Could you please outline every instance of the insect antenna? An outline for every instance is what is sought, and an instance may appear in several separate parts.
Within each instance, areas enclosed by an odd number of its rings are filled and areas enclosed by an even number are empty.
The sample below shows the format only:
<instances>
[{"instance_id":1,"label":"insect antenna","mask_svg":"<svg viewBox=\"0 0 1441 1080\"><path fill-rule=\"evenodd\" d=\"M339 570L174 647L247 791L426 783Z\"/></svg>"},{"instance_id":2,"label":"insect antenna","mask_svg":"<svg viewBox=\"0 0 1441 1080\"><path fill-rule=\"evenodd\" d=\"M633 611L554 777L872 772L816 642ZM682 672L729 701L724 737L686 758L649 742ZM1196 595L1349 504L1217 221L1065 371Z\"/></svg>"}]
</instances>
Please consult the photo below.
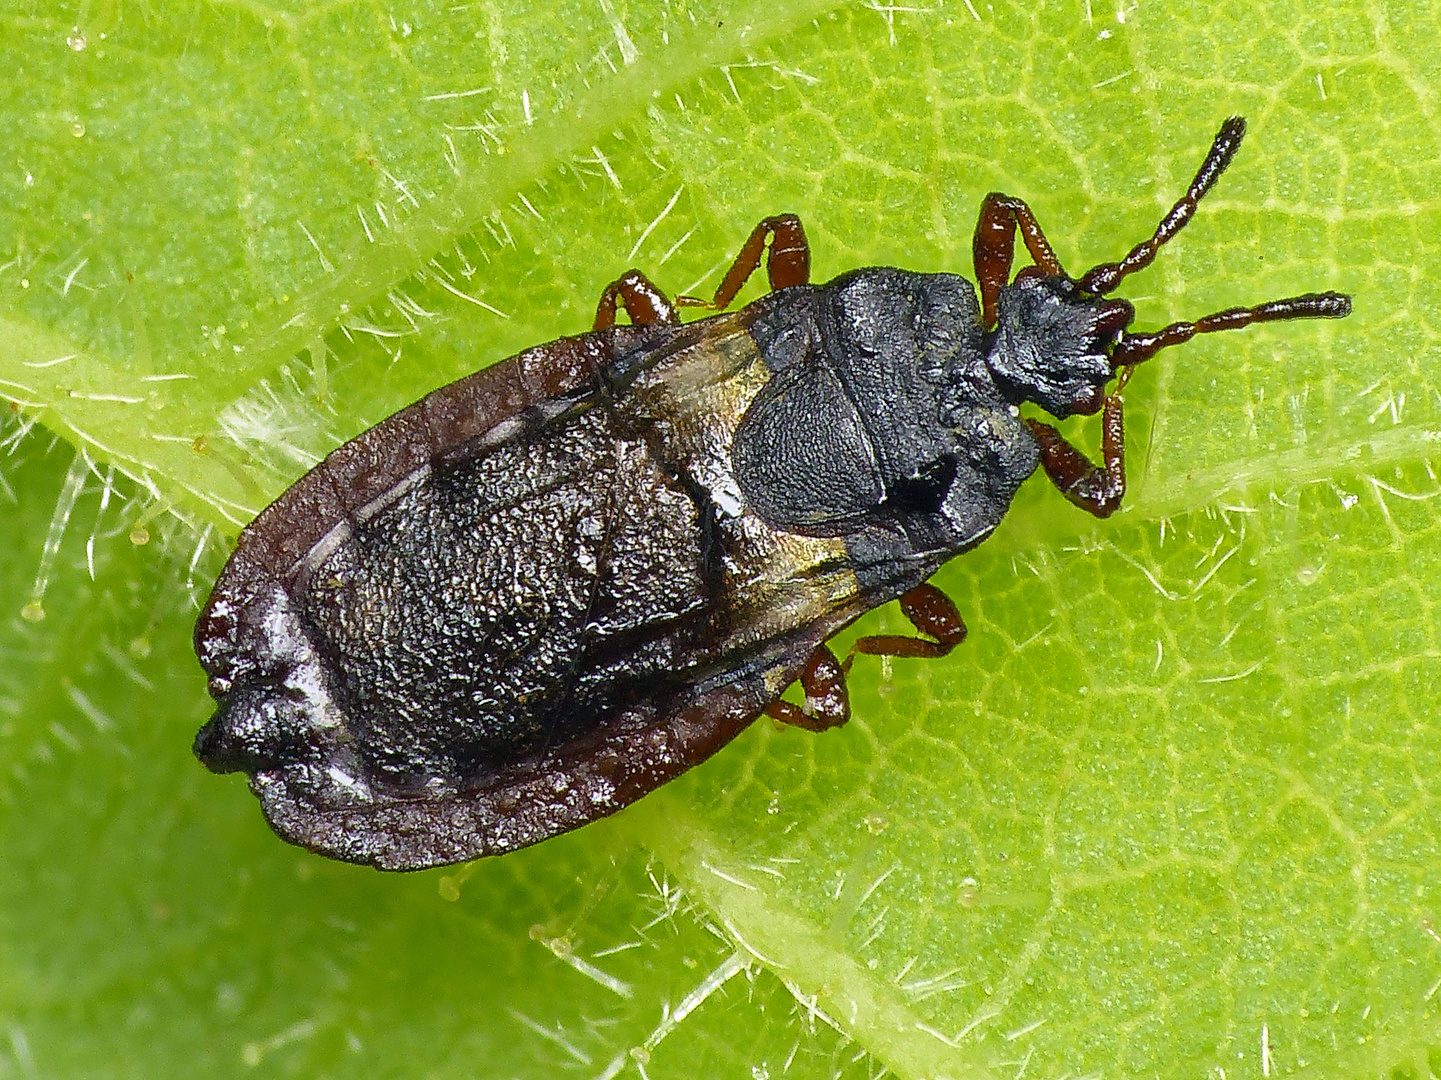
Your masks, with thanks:
<instances>
[{"instance_id":1,"label":"insect antenna","mask_svg":"<svg viewBox=\"0 0 1441 1080\"><path fill-rule=\"evenodd\" d=\"M1163 219L1150 238L1134 247L1120 263L1101 263L1085 273L1078 281L1082 290L1097 295L1104 295L1116 289L1125 277L1149 266L1162 246L1174 237L1192 218L1200 201L1210 190L1234 158L1246 130L1246 122L1241 116L1232 116L1222 124L1206 157L1184 195ZM1294 316L1271 316L1283 318Z\"/></svg>"},{"instance_id":2,"label":"insect antenna","mask_svg":"<svg viewBox=\"0 0 1441 1080\"><path fill-rule=\"evenodd\" d=\"M1278 300L1250 307L1235 307L1211 314L1193 322L1188 321L1176 322L1158 331L1146 333L1125 333L1112 352L1112 362L1118 368L1130 366L1148 359L1162 349L1188 341L1197 334L1244 328L1255 323L1306 318L1339 318L1347 316L1351 310L1350 295L1327 291Z\"/></svg>"}]
</instances>

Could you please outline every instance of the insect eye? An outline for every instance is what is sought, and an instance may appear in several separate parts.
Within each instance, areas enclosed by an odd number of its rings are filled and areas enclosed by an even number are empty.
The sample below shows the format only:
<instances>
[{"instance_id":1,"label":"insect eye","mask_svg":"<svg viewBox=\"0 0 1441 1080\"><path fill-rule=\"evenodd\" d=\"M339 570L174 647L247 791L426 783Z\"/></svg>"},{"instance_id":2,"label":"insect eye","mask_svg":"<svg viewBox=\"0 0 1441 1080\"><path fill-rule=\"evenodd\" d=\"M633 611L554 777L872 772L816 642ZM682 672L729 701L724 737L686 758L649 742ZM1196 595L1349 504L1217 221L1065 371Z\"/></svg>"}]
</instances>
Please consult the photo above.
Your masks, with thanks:
<instances>
[{"instance_id":1,"label":"insect eye","mask_svg":"<svg viewBox=\"0 0 1441 1080\"><path fill-rule=\"evenodd\" d=\"M1102 303L1098 308L1095 325L1097 335L1109 343L1114 343L1135 318L1135 310L1132 304L1124 300L1110 300Z\"/></svg>"}]
</instances>

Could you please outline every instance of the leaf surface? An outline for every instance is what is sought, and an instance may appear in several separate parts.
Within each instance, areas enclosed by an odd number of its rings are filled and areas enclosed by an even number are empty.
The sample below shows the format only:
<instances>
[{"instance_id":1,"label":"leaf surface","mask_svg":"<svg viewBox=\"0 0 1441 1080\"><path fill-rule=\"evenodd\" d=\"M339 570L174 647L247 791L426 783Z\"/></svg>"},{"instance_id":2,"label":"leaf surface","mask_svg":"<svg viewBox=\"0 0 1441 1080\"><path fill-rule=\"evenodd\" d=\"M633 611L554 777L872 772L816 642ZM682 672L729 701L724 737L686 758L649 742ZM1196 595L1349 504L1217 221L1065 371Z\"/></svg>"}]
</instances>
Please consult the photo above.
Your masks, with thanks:
<instances>
[{"instance_id":1,"label":"leaf surface","mask_svg":"<svg viewBox=\"0 0 1441 1080\"><path fill-rule=\"evenodd\" d=\"M12 3L0 19L0 393L16 403L0 437L0 1022L0 1075L596 1076L1215 1077L1441 1075L1438 805L1437 479L1441 150L1436 14L1417 4L1136 6L693 4L178 5L87 4L80 17ZM1323 287L1355 293L1355 316L1203 338L1140 369L1126 390L1132 488L1123 514L1095 524L1035 480L997 536L938 575L971 626L967 644L943 662L857 663L851 724L824 737L759 723L707 765L613 819L505 859L399 878L335 864L286 847L269 834L242 783L200 770L187 748L210 706L188 642L194 611L237 528L332 447L429 390L531 344L587 328L600 288L632 264L673 293L711 288L755 220L790 209L806 220L818 280L867 263L968 274L975 209L990 189L1026 197L1070 270L1119 257L1179 195L1224 116L1251 120L1243 152L1186 233L1125 287L1144 326ZM899 613L883 609L857 630L902 629Z\"/></svg>"}]
</instances>

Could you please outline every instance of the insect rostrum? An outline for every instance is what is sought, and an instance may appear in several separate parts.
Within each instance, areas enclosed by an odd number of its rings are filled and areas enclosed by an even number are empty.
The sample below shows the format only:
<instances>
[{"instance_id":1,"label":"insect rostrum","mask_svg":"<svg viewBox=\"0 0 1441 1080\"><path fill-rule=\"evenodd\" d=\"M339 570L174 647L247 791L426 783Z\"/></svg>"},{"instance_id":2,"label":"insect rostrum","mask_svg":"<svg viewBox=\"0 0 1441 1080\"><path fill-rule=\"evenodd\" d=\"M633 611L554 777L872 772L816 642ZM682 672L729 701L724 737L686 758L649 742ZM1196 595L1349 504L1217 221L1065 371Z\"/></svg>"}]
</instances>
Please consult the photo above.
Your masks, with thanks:
<instances>
[{"instance_id":1,"label":"insect rostrum","mask_svg":"<svg viewBox=\"0 0 1441 1080\"><path fill-rule=\"evenodd\" d=\"M942 657L966 635L959 612L927 579L948 559L981 543L1003 518L1019 485L1040 466L1072 503L1101 518L1116 510L1125 490L1122 398L1105 386L1160 350L1200 334L1270 320L1346 316L1350 298L1326 292L1225 311L1151 332L1132 332L1132 305L1108 296L1182 228L1241 144L1243 120L1225 122L1194 181L1152 236L1121 259L1072 278L1064 271L1026 203L997 193L984 199L973 243L978 290L960 276L866 267L812 286L803 226L790 214L761 222L707 306L723 312L764 256L772 292L744 308L682 325L670 300L634 270L604 290L593 331L536 347L434 392L336 450L246 527L196 626L196 648L220 708L195 739L195 754L215 772L245 771L270 823L282 838L338 859L409 870L513 850L614 812L714 753L761 713L817 731L847 720L846 672L855 653ZM843 663L824 642L865 611L896 598L923 636L862 637ZM1096 467L1047 423L1018 415L1031 402L1055 417L1101 412L1103 463ZM1011 274L1017 231L1034 264ZM804 708L778 699L797 678L806 692ZM632 324L613 325L622 303Z\"/></svg>"}]
</instances>

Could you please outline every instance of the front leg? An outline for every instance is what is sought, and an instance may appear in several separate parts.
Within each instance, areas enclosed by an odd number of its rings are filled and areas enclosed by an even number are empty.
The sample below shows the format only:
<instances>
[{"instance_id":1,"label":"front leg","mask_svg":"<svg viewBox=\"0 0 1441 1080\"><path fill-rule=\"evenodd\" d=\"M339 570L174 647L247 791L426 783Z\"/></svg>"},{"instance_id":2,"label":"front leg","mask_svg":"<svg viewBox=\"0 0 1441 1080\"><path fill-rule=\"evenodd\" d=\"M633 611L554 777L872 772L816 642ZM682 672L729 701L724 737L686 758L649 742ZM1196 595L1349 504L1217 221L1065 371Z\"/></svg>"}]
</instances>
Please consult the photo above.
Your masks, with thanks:
<instances>
[{"instance_id":1,"label":"front leg","mask_svg":"<svg viewBox=\"0 0 1441 1080\"><path fill-rule=\"evenodd\" d=\"M1107 518L1119 507L1126 489L1124 458L1124 432L1122 399L1115 393L1104 399L1102 422L1102 443L1103 465L1098 467L1072 445L1052 426L1034 419L1026 420L1040 445L1042 465L1050 479L1070 502L1099 518Z\"/></svg>"},{"instance_id":2,"label":"front leg","mask_svg":"<svg viewBox=\"0 0 1441 1080\"><path fill-rule=\"evenodd\" d=\"M987 330L995 328L997 298L1001 288L1009 282L1014 253L1015 234L1019 226L1023 241L1037 268L1046 275L1066 277L1065 272L1028 204L1018 198L994 192L987 195L983 201L973 238L973 263L981 296L983 324Z\"/></svg>"},{"instance_id":3,"label":"front leg","mask_svg":"<svg viewBox=\"0 0 1441 1080\"><path fill-rule=\"evenodd\" d=\"M769 287L773 290L809 283L810 248L800 219L794 213L767 217L753 230L710 302L688 296L678 296L676 303L681 306L699 306L722 310L729 305L758 266L768 237L771 241L766 260Z\"/></svg>"}]
</instances>

